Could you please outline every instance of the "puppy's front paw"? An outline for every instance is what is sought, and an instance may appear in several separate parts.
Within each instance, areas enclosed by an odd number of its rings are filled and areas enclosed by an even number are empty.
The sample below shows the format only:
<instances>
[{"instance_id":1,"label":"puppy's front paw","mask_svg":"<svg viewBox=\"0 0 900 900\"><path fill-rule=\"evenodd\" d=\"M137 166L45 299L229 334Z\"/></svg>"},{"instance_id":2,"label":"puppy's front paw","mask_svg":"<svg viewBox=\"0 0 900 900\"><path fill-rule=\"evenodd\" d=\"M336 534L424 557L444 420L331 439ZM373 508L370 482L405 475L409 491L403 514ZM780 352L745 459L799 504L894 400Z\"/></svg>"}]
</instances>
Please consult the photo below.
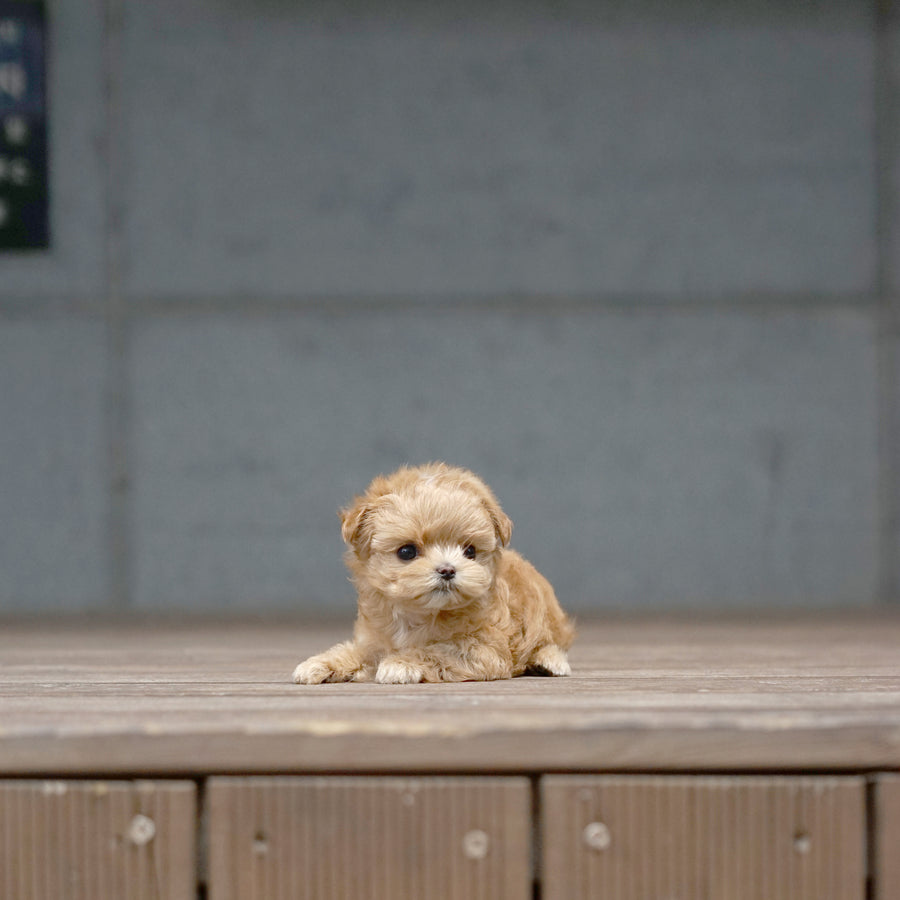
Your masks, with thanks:
<instances>
[{"instance_id":1,"label":"puppy's front paw","mask_svg":"<svg viewBox=\"0 0 900 900\"><path fill-rule=\"evenodd\" d=\"M348 645L339 645L331 650L309 658L297 666L293 673L293 682L300 684L318 684L326 682L342 682L360 679L362 667L359 661Z\"/></svg>"},{"instance_id":2,"label":"puppy's front paw","mask_svg":"<svg viewBox=\"0 0 900 900\"><path fill-rule=\"evenodd\" d=\"M326 661L324 655L312 657L299 664L293 672L293 682L300 684L319 684L334 678L334 668Z\"/></svg>"},{"instance_id":3,"label":"puppy's front paw","mask_svg":"<svg viewBox=\"0 0 900 900\"><path fill-rule=\"evenodd\" d=\"M565 651L555 644L549 644L538 649L533 655L529 663L528 669L531 673L554 676L571 676L571 668Z\"/></svg>"},{"instance_id":4,"label":"puppy's front paw","mask_svg":"<svg viewBox=\"0 0 900 900\"><path fill-rule=\"evenodd\" d=\"M376 682L384 684L403 684L418 683L422 681L424 672L420 667L396 657L388 657L379 664L375 678Z\"/></svg>"}]
</instances>

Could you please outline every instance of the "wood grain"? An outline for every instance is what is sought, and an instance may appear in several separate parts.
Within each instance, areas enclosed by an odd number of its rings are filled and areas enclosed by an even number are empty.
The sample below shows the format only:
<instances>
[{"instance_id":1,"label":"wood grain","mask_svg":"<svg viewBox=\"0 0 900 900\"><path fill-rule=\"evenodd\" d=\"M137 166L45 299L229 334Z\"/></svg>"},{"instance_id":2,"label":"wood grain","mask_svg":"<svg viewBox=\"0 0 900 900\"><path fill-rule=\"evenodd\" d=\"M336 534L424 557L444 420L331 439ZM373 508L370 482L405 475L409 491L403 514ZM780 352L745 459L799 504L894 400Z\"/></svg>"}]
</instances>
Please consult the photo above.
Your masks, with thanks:
<instances>
[{"instance_id":1,"label":"wood grain","mask_svg":"<svg viewBox=\"0 0 900 900\"><path fill-rule=\"evenodd\" d=\"M874 845L874 900L900 900L900 774L881 774L875 780L874 788L875 794L873 831Z\"/></svg>"},{"instance_id":2,"label":"wood grain","mask_svg":"<svg viewBox=\"0 0 900 900\"><path fill-rule=\"evenodd\" d=\"M685 900L708 897L718 900L864 900L866 885L865 781L861 778L647 777L574 777L550 777L542 781L543 893L544 900L576 900L602 896L606 900L642 900L649 897Z\"/></svg>"},{"instance_id":3,"label":"wood grain","mask_svg":"<svg viewBox=\"0 0 900 900\"><path fill-rule=\"evenodd\" d=\"M196 794L194 782L145 782L0 781L0 897L12 900L144 900L194 900L196 896Z\"/></svg>"},{"instance_id":4,"label":"wood grain","mask_svg":"<svg viewBox=\"0 0 900 900\"><path fill-rule=\"evenodd\" d=\"M531 795L529 779L519 778L211 778L208 786L209 900L292 900L299 897L336 898L343 900L397 900L419 898L438 900L531 900Z\"/></svg>"},{"instance_id":5,"label":"wood grain","mask_svg":"<svg viewBox=\"0 0 900 900\"><path fill-rule=\"evenodd\" d=\"M522 678L504 682L425 685L294 685L289 678L296 662L348 633L349 627L314 627L295 622L90 623L37 621L0 623L0 775L203 775L219 773L428 773L612 771L900 770L900 616L825 617L736 621L614 621L583 623L572 654L572 678Z\"/></svg>"}]
</instances>

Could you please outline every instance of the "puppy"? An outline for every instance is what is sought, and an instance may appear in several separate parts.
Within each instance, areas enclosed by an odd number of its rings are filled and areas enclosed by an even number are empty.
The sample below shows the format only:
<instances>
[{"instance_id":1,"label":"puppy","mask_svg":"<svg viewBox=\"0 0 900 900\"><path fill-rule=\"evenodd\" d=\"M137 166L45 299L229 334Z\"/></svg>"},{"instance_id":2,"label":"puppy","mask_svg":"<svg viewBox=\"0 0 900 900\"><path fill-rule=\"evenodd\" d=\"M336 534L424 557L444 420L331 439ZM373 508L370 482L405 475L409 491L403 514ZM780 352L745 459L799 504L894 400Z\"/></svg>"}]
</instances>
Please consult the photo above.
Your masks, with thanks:
<instances>
[{"instance_id":1,"label":"puppy","mask_svg":"<svg viewBox=\"0 0 900 900\"><path fill-rule=\"evenodd\" d=\"M391 683L445 682L504 679L526 673L561 676L571 674L566 652L574 638L574 628L560 606L549 582L528 562L507 547L513 526L491 491L473 472L436 463L417 468L404 467L390 476L375 478L366 492L341 513L343 537L349 548L345 557L358 593L358 613L353 638L299 664L292 675L297 684L349 681Z\"/></svg>"}]
</instances>

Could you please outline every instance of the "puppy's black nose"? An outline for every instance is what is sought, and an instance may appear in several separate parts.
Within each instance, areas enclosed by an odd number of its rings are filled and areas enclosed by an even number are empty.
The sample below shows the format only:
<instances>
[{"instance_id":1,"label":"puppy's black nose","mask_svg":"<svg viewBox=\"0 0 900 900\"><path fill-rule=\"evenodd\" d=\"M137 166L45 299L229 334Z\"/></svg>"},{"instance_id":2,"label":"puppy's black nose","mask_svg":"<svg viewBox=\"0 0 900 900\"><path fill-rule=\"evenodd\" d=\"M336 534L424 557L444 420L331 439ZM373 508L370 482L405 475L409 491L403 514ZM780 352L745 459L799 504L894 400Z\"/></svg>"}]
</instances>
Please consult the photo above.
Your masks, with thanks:
<instances>
[{"instance_id":1,"label":"puppy's black nose","mask_svg":"<svg viewBox=\"0 0 900 900\"><path fill-rule=\"evenodd\" d=\"M448 581L452 580L455 577L456 571L454 567L448 564L444 564L437 568L437 572L443 580Z\"/></svg>"}]
</instances>

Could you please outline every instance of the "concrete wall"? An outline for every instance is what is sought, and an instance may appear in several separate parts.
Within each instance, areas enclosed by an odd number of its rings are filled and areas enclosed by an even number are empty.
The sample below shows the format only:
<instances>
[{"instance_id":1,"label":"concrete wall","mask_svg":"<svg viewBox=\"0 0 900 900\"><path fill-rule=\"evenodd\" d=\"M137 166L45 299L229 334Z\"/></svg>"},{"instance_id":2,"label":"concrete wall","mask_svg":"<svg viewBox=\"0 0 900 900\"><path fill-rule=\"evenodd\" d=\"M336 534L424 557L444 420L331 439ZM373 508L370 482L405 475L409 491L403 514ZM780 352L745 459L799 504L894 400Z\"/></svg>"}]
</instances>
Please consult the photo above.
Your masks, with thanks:
<instances>
[{"instance_id":1,"label":"concrete wall","mask_svg":"<svg viewBox=\"0 0 900 900\"><path fill-rule=\"evenodd\" d=\"M298 609L350 614L354 597L343 572L336 510L379 471L436 457L474 468L492 484L517 525L513 544L545 571L572 610L769 606L860 607L897 601L900 566L900 35L898 2L616 2L509 0L500 3L362 2L58 0L51 2L52 252L0 255L0 611Z\"/></svg>"}]
</instances>

